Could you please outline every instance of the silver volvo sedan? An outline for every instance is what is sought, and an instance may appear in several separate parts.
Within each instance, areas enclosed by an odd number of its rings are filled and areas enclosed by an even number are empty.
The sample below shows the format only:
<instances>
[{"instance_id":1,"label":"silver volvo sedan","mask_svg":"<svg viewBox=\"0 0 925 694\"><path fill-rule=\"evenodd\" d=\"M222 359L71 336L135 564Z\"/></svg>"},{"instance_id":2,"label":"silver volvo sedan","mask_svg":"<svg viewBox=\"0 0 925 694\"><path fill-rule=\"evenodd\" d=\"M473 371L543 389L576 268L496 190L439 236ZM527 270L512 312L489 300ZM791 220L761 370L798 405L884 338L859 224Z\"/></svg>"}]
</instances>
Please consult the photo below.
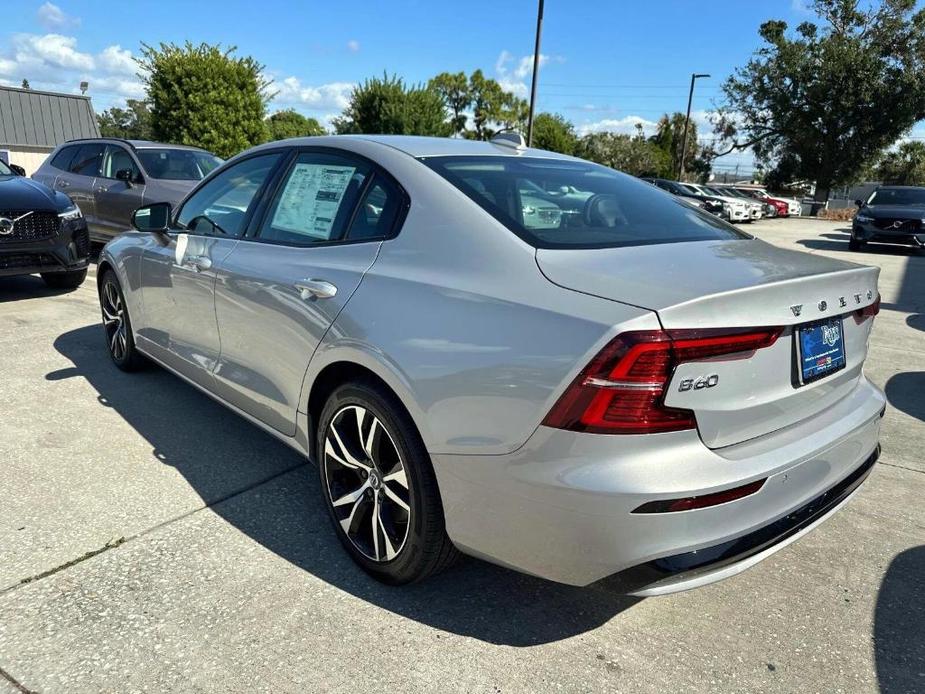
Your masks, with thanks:
<instances>
[{"instance_id":1,"label":"silver volvo sedan","mask_svg":"<svg viewBox=\"0 0 925 694\"><path fill-rule=\"evenodd\" d=\"M129 372L148 360L160 364L315 461L334 530L352 559L376 578L394 585L419 580L448 565L460 552L579 587L595 582L637 596L689 589L741 572L814 528L848 500L876 462L884 396L862 374L874 315L878 312L877 269L773 247L635 178L582 160L524 147L519 135L486 142L415 137L341 136L277 141L239 154L207 177L173 210L166 202L138 209L133 231L114 238L101 253L98 280L106 341L115 365Z\"/></svg>"}]
</instances>

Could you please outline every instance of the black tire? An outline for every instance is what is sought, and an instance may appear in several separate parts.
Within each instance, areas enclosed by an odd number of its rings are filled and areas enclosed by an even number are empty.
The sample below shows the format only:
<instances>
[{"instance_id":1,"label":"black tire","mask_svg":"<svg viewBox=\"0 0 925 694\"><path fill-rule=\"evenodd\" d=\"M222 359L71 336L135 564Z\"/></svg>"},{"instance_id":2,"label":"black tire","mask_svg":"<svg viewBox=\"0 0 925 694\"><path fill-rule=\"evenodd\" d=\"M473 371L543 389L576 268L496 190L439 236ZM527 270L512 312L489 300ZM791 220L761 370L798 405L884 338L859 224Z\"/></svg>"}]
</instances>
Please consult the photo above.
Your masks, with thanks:
<instances>
[{"instance_id":1,"label":"black tire","mask_svg":"<svg viewBox=\"0 0 925 694\"><path fill-rule=\"evenodd\" d=\"M328 398L318 422L316 437L316 453L323 495L338 539L357 564L376 579L387 584L400 585L419 581L448 567L458 556L458 551L447 536L441 499L431 462L417 429L395 395L377 383L358 381L341 385ZM369 467L369 472L353 465L353 461ZM396 497L407 506L407 511L397 502ZM326 452L329 436L332 449ZM406 480L407 488L402 487L400 479ZM330 431L333 423L337 438Z\"/></svg>"},{"instance_id":2,"label":"black tire","mask_svg":"<svg viewBox=\"0 0 925 694\"><path fill-rule=\"evenodd\" d=\"M136 371L145 365L145 360L135 347L130 319L122 290L117 277L112 270L106 270L100 285L100 301L104 332L108 351L113 362L119 369L128 372Z\"/></svg>"},{"instance_id":3,"label":"black tire","mask_svg":"<svg viewBox=\"0 0 925 694\"><path fill-rule=\"evenodd\" d=\"M42 273L41 277L47 286L54 289L74 289L78 287L85 281L87 274L87 269L73 271L52 273Z\"/></svg>"},{"instance_id":4,"label":"black tire","mask_svg":"<svg viewBox=\"0 0 925 694\"><path fill-rule=\"evenodd\" d=\"M866 242L859 241L853 234L849 240L849 250L854 251L862 251L866 246Z\"/></svg>"}]
</instances>

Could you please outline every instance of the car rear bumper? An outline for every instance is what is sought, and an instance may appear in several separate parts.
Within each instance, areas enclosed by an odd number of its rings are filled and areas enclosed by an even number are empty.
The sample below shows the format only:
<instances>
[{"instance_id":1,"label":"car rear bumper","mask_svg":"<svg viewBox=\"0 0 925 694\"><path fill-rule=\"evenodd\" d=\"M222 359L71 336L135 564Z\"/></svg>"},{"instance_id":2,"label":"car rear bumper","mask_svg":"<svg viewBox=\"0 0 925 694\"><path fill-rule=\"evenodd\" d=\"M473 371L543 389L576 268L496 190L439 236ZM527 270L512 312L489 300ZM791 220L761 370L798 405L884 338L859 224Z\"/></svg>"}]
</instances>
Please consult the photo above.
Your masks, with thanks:
<instances>
[{"instance_id":1,"label":"car rear bumper","mask_svg":"<svg viewBox=\"0 0 925 694\"><path fill-rule=\"evenodd\" d=\"M53 238L36 241L7 241L0 239L0 277L32 274L76 271L86 268L89 262L90 242L86 224L84 220L63 224L60 231Z\"/></svg>"},{"instance_id":2,"label":"car rear bumper","mask_svg":"<svg viewBox=\"0 0 925 694\"><path fill-rule=\"evenodd\" d=\"M886 402L882 393L862 376L850 395L812 419L747 442L715 450L707 449L694 431L638 436L612 436L574 433L542 427L515 453L499 456L433 455L451 539L465 552L545 578L578 586L603 581L631 594L650 595L684 590L738 573L785 546L832 514L864 478L850 479L860 470L866 474L878 448L880 420ZM669 513L633 513L647 502L712 494L763 479L762 488L743 498L707 508Z\"/></svg>"}]
</instances>

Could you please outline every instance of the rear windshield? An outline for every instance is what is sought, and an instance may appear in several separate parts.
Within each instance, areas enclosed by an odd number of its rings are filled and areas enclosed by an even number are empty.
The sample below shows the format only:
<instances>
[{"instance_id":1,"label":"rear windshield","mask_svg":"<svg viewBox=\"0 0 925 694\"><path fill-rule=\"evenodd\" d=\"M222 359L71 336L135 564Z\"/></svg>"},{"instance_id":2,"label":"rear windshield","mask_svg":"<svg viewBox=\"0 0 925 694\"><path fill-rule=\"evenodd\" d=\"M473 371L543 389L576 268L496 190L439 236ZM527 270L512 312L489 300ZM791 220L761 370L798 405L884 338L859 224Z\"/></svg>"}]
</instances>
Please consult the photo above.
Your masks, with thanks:
<instances>
[{"instance_id":1,"label":"rear windshield","mask_svg":"<svg viewBox=\"0 0 925 694\"><path fill-rule=\"evenodd\" d=\"M595 164L535 158L467 157L431 157L423 161L524 240L537 248L603 248L707 240L751 238L716 217L686 204L679 199L641 180Z\"/></svg>"},{"instance_id":2,"label":"rear windshield","mask_svg":"<svg viewBox=\"0 0 925 694\"><path fill-rule=\"evenodd\" d=\"M135 150L145 170L149 176L156 179L199 181L222 163L221 159L207 152L194 150L172 149L146 149Z\"/></svg>"},{"instance_id":3,"label":"rear windshield","mask_svg":"<svg viewBox=\"0 0 925 694\"><path fill-rule=\"evenodd\" d=\"M869 205L925 205L925 188L883 188L875 191L868 201Z\"/></svg>"}]
</instances>

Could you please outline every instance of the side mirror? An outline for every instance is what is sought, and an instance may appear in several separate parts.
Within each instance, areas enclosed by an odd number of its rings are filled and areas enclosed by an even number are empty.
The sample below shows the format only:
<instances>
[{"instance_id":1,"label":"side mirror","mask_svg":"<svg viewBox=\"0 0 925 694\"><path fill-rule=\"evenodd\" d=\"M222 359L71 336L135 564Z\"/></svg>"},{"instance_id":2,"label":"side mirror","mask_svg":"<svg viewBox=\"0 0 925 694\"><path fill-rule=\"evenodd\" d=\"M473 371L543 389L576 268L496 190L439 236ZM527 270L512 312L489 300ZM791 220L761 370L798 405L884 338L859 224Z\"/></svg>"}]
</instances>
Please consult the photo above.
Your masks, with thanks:
<instances>
[{"instance_id":1,"label":"side mirror","mask_svg":"<svg viewBox=\"0 0 925 694\"><path fill-rule=\"evenodd\" d=\"M864 202L862 200L858 199L857 198L854 202L857 207L859 208L864 206Z\"/></svg>"},{"instance_id":2,"label":"side mirror","mask_svg":"<svg viewBox=\"0 0 925 694\"><path fill-rule=\"evenodd\" d=\"M25 169L21 166L13 164L8 164L9 168L16 174L20 176L25 177L26 173Z\"/></svg>"},{"instance_id":3,"label":"side mirror","mask_svg":"<svg viewBox=\"0 0 925 694\"><path fill-rule=\"evenodd\" d=\"M132 215L132 224L135 229L142 232L162 233L166 233L169 228L172 211L171 203L161 202L139 207Z\"/></svg>"},{"instance_id":4,"label":"side mirror","mask_svg":"<svg viewBox=\"0 0 925 694\"><path fill-rule=\"evenodd\" d=\"M131 169L119 169L116 173L116 179L125 182L130 188L134 180L134 175Z\"/></svg>"}]
</instances>

